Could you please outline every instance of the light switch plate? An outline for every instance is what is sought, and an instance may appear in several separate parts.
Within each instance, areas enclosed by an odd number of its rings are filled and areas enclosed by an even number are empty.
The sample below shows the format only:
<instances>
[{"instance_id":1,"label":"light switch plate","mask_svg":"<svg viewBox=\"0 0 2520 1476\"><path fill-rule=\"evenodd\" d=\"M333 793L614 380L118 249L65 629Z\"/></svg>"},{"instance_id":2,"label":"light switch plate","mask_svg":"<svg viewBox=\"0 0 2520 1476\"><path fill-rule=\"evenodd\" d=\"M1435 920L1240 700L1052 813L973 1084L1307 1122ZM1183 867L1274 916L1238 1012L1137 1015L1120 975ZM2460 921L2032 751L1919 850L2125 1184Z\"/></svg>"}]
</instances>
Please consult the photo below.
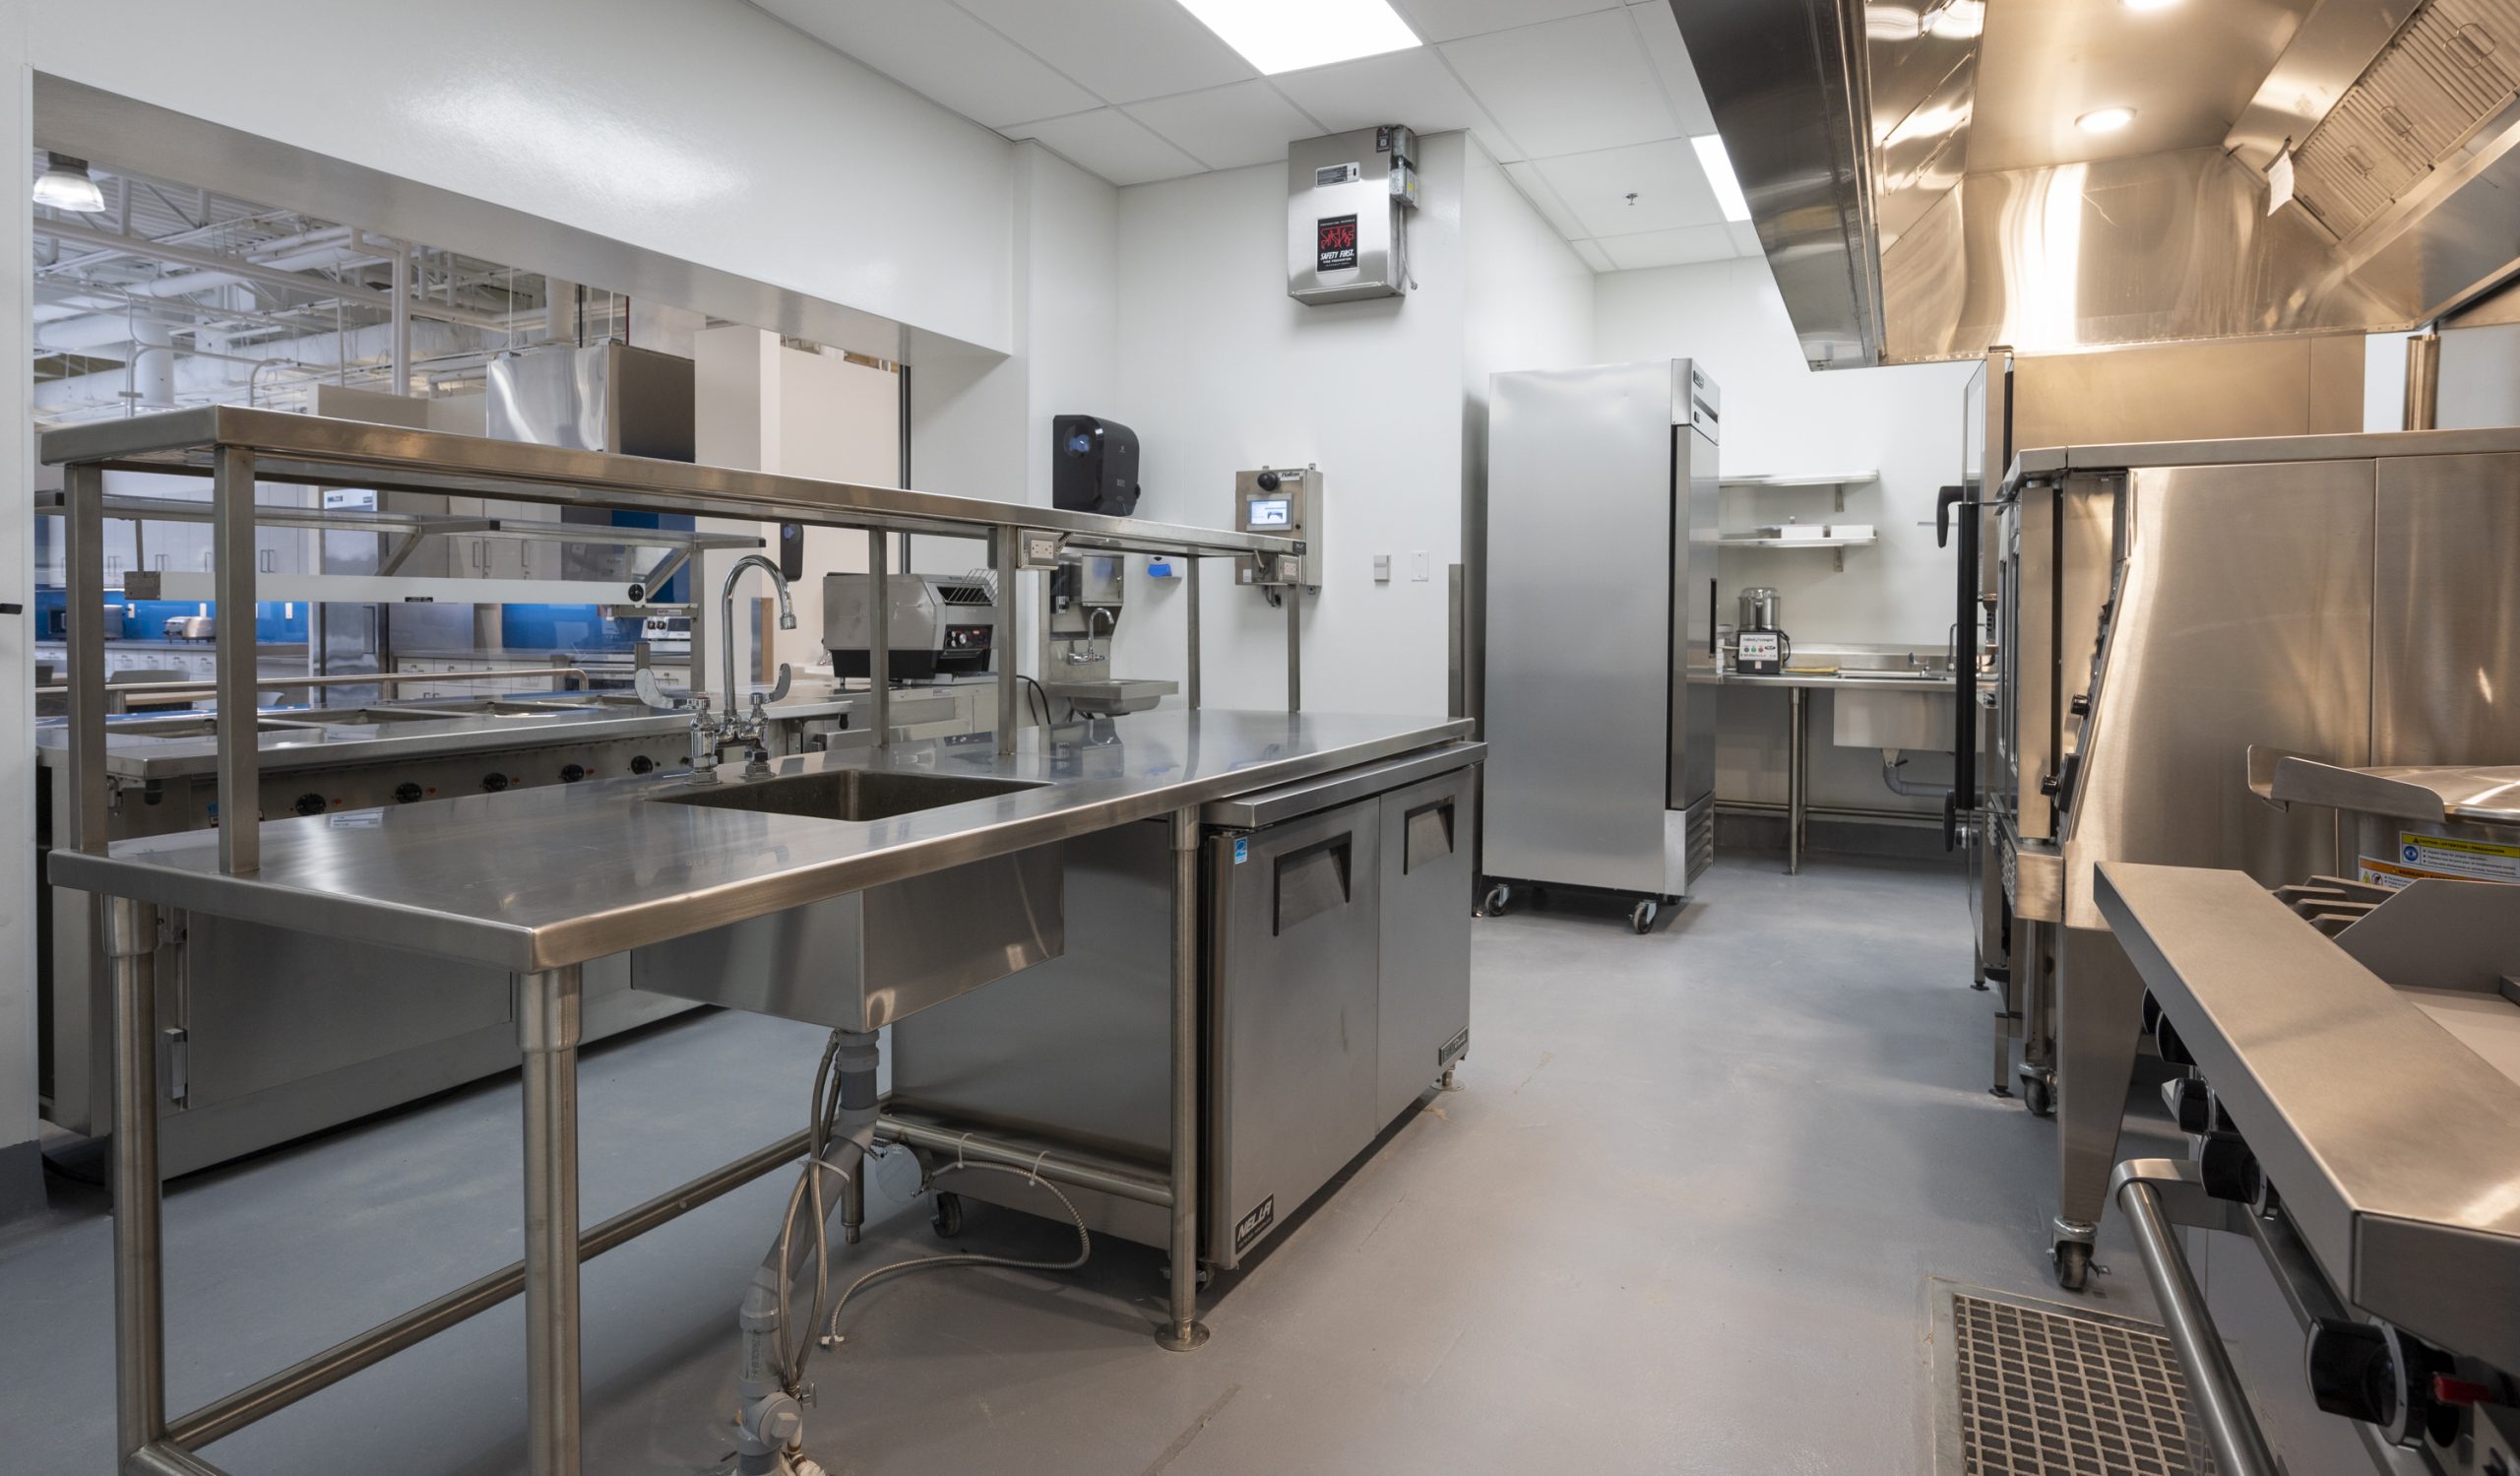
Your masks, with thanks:
<instances>
[{"instance_id":1,"label":"light switch plate","mask_svg":"<svg viewBox=\"0 0 2520 1476\"><path fill-rule=\"evenodd\" d=\"M1426 550L1415 550L1413 554L1412 581L1417 582L1427 582L1431 575L1430 551Z\"/></svg>"},{"instance_id":2,"label":"light switch plate","mask_svg":"<svg viewBox=\"0 0 2520 1476\"><path fill-rule=\"evenodd\" d=\"M1372 556L1373 579L1377 583L1389 583L1392 577L1391 556L1386 553L1377 553Z\"/></svg>"}]
</instances>

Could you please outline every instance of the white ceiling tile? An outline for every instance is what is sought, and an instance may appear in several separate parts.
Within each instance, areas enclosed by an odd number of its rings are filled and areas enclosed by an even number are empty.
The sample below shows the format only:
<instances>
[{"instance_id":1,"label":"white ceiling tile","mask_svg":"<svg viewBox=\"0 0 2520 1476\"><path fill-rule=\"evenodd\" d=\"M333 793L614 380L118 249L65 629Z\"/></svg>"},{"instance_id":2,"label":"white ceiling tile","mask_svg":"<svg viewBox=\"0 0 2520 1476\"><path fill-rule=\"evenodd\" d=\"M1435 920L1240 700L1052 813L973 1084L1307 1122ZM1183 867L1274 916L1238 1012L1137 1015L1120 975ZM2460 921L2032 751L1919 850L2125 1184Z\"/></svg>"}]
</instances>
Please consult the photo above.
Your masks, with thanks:
<instances>
[{"instance_id":1,"label":"white ceiling tile","mask_svg":"<svg viewBox=\"0 0 2520 1476\"><path fill-rule=\"evenodd\" d=\"M1598 242L1619 269L1630 270L1732 259L1735 254L1730 233L1722 225L1707 226L1695 226L1604 238Z\"/></svg>"},{"instance_id":2,"label":"white ceiling tile","mask_svg":"<svg viewBox=\"0 0 2520 1476\"><path fill-rule=\"evenodd\" d=\"M1405 125L1422 134L1464 129L1474 131L1499 160L1521 160L1523 153L1430 48L1423 47L1274 76L1270 81L1282 94L1332 132L1391 123Z\"/></svg>"},{"instance_id":3,"label":"white ceiling tile","mask_svg":"<svg viewBox=\"0 0 2520 1476\"><path fill-rule=\"evenodd\" d=\"M946 0L754 0L762 9L945 106L989 127L1084 111L1101 100Z\"/></svg>"},{"instance_id":4,"label":"white ceiling tile","mask_svg":"<svg viewBox=\"0 0 2520 1476\"><path fill-rule=\"evenodd\" d=\"M1445 43L1439 49L1476 99L1487 108L1532 158L1541 158L1621 146L1675 136L1678 130L1652 69L1643 56L1634 25L1622 11L1610 10Z\"/></svg>"},{"instance_id":5,"label":"white ceiling tile","mask_svg":"<svg viewBox=\"0 0 2520 1476\"><path fill-rule=\"evenodd\" d=\"M1579 255L1597 273L1616 270L1615 265L1602 248L1601 243L1595 240L1585 239L1571 243Z\"/></svg>"},{"instance_id":6,"label":"white ceiling tile","mask_svg":"<svg viewBox=\"0 0 2520 1476\"><path fill-rule=\"evenodd\" d=\"M965 10L1109 102L1124 103L1208 88L1256 77L1257 71L1174 0L956 0Z\"/></svg>"},{"instance_id":7,"label":"white ceiling tile","mask_svg":"<svg viewBox=\"0 0 2520 1476\"><path fill-rule=\"evenodd\" d=\"M1537 164L1529 161L1514 161L1503 165L1508 176L1523 194L1561 235L1571 240L1591 234L1555 192Z\"/></svg>"},{"instance_id":8,"label":"white ceiling tile","mask_svg":"<svg viewBox=\"0 0 2520 1476\"><path fill-rule=\"evenodd\" d=\"M1759 238L1755 225L1749 222L1728 223L1728 228L1733 239L1737 253L1743 256L1760 257L1764 255L1764 248Z\"/></svg>"},{"instance_id":9,"label":"white ceiling tile","mask_svg":"<svg viewBox=\"0 0 2520 1476\"><path fill-rule=\"evenodd\" d=\"M1105 107L1089 112L1014 126L1006 130L1010 137L1035 139L1083 167L1116 185L1127 185L1202 172L1202 163L1153 133L1115 107Z\"/></svg>"},{"instance_id":10,"label":"white ceiling tile","mask_svg":"<svg viewBox=\"0 0 2520 1476\"><path fill-rule=\"evenodd\" d=\"M1321 128L1263 81L1251 81L1131 104L1126 112L1211 168L1228 168L1286 160L1288 143L1320 135Z\"/></svg>"},{"instance_id":11,"label":"white ceiling tile","mask_svg":"<svg viewBox=\"0 0 2520 1476\"><path fill-rule=\"evenodd\" d=\"M1660 0L1631 7L1630 14L1644 35L1646 50L1682 131L1691 137L1718 131L1693 63L1688 54L1671 5Z\"/></svg>"},{"instance_id":12,"label":"white ceiling tile","mask_svg":"<svg viewBox=\"0 0 2520 1476\"><path fill-rule=\"evenodd\" d=\"M1622 0L1391 0L1422 41L1436 42L1535 24L1595 11L1617 9Z\"/></svg>"},{"instance_id":13,"label":"white ceiling tile","mask_svg":"<svg viewBox=\"0 0 2520 1476\"><path fill-rule=\"evenodd\" d=\"M1723 224L1722 212L1687 140L1670 139L1660 142L1535 160L1538 169L1582 227L1569 234L1599 237Z\"/></svg>"}]
</instances>

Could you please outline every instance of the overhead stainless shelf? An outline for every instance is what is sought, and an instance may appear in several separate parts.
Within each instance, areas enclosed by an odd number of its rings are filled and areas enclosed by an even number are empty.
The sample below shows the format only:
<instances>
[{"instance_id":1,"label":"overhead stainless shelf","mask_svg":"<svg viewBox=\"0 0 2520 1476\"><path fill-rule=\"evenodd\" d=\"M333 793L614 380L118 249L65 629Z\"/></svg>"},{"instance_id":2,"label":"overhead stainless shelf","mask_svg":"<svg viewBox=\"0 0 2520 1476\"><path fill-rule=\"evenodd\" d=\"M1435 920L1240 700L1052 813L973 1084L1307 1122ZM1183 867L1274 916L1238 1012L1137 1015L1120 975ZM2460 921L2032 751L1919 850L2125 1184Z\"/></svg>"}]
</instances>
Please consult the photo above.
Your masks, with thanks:
<instances>
[{"instance_id":1,"label":"overhead stainless shelf","mask_svg":"<svg viewBox=\"0 0 2520 1476\"><path fill-rule=\"evenodd\" d=\"M1009 528L1063 535L1073 545L1130 551L1216 554L1300 554L1302 540L1102 516L1030 505L530 444L230 406L216 406L49 429L39 439L39 459L46 464L211 475L215 448L252 453L257 481L504 498L578 506L970 537Z\"/></svg>"},{"instance_id":2,"label":"overhead stainless shelf","mask_svg":"<svg viewBox=\"0 0 2520 1476\"><path fill-rule=\"evenodd\" d=\"M673 529L618 527L608 525L355 508L321 509L257 503L253 512L256 525L332 532L370 532L420 537L463 534L617 546L672 548L690 550L761 547L766 541L756 536ZM204 501L109 495L101 500L105 518L124 521L211 523L215 520L215 503ZM33 504L37 516L61 516L66 506L66 492L38 491Z\"/></svg>"}]
</instances>

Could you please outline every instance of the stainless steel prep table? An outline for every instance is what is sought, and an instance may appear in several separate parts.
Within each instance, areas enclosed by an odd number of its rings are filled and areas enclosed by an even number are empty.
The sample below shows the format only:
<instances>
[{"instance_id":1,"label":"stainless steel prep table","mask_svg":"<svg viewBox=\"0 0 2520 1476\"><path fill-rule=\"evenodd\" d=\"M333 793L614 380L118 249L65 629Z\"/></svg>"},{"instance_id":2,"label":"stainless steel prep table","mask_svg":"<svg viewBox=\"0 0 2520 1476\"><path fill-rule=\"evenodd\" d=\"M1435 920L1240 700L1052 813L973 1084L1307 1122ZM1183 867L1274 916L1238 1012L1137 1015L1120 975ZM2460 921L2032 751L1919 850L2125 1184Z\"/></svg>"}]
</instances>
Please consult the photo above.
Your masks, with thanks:
<instances>
[{"instance_id":1,"label":"stainless steel prep table","mask_svg":"<svg viewBox=\"0 0 2520 1476\"><path fill-rule=\"evenodd\" d=\"M1456 738L1466 723L1299 716L1300 601L1286 601L1288 715L1201 717L1197 592L1201 558L1299 559L1301 539L1186 527L1025 505L218 406L46 431L40 460L63 466L71 794L52 878L98 892L115 1018L114 1205L118 1443L125 1472L215 1474L194 1450L522 1291L527 1324L527 1466L534 1476L576 1476L581 1467L578 1263L796 1157L807 1136L797 1133L581 1234L576 1199L576 1074L585 960L1165 812L1171 825L1173 1163L1166 1185L1133 1187L1172 1211L1170 1297L1161 1344L1186 1351L1206 1338L1196 1319L1198 807L1207 802ZM103 657L103 478L116 468L211 477L217 650L251 649L257 481L431 492L855 529L867 536L878 611L893 533L985 537L1000 627L1014 628L1018 576L1029 544L1183 556L1191 587L1185 713L1135 718L1111 735L1144 744L1144 761L1067 772L1038 738L1018 744L1015 665L999 663L991 763L1044 774L1022 792L858 822L650 802L629 780L108 844ZM154 1107L156 910L161 903L338 935L343 931L513 972L524 1083L525 1258L188 1416L165 1414L161 1202ZM869 689L875 747L852 763L907 773L922 753L976 764L978 745L891 749L890 680L881 656ZM218 789L233 816L258 790L260 746L239 724L216 735ZM255 673L220 662L217 705L232 714L254 708ZM845 772L851 759L787 760Z\"/></svg>"},{"instance_id":2,"label":"stainless steel prep table","mask_svg":"<svg viewBox=\"0 0 2520 1476\"><path fill-rule=\"evenodd\" d=\"M625 779L264 823L261 868L250 875L221 871L216 833L188 832L117 843L108 854L55 853L53 882L120 898L377 942L525 974L565 969L649 943L1431 746L1468 734L1467 721L1300 713L1165 711L1106 720L1126 768L1105 773L1108 744L1085 751L1056 742L1056 730L1024 729L1014 754L998 754L986 735L774 760L779 777L846 768L1028 781L1039 787L855 826L786 814L648 802L680 781Z\"/></svg>"},{"instance_id":3,"label":"stainless steel prep table","mask_svg":"<svg viewBox=\"0 0 2520 1476\"><path fill-rule=\"evenodd\" d=\"M1784 687L1789 693L1787 837L1789 874L1798 874L1807 813L1807 697L1811 689L1905 690L1950 694L1956 687L1951 674L1908 674L1890 671L1842 670L1833 674L1788 672L1772 675L1725 672L1714 679L1725 685Z\"/></svg>"},{"instance_id":4,"label":"stainless steel prep table","mask_svg":"<svg viewBox=\"0 0 2520 1476\"><path fill-rule=\"evenodd\" d=\"M166 1175L188 1173L514 1067L517 1058L508 980L500 970L458 966L359 941L342 942L224 919L170 916L163 931L185 943L160 949L159 1162ZM260 812L272 815L357 811L433 798L663 771L683 762L688 718L647 709L631 694L579 692L266 710L259 715ZM41 1088L47 1120L74 1134L106 1133L112 1111L111 1022L105 964L92 897L44 883L37 890ZM114 719L104 760L111 789L110 839L209 830L219 819L214 713ZM780 755L872 740L858 726L870 697L814 683L770 708L769 749ZM598 966L584 978L586 1039L593 1041L680 1010L682 1001L632 992L627 969ZM36 732L46 819L71 811L66 732L57 720ZM950 698L894 694L895 722L953 707ZM61 838L39 822L38 856Z\"/></svg>"}]
</instances>

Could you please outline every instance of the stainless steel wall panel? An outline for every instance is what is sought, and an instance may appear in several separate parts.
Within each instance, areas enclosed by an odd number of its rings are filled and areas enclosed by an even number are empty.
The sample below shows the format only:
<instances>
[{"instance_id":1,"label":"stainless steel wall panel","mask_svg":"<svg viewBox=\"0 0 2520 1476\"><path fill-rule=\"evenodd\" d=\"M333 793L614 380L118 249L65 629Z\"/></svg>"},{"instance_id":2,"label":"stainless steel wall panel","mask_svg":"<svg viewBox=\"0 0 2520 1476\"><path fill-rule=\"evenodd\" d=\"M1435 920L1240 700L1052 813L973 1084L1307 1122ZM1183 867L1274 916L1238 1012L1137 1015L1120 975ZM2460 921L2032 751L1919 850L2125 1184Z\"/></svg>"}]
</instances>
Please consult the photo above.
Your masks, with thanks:
<instances>
[{"instance_id":1,"label":"stainless steel wall panel","mask_svg":"<svg viewBox=\"0 0 2520 1476\"><path fill-rule=\"evenodd\" d=\"M2520 724L2511 717L2510 702L2520 691L2520 455L2390 459L2376 464L2376 536L2371 642L2373 677L2369 764L2392 765L2520 763Z\"/></svg>"},{"instance_id":2,"label":"stainless steel wall panel","mask_svg":"<svg viewBox=\"0 0 2520 1476\"><path fill-rule=\"evenodd\" d=\"M2368 460L2204 468L2141 469L2129 474L2125 560L2066 821L2066 922L2076 928L2101 928L2091 893L2091 868L2100 860L2210 865L2243 869L2270 886L2327 870L2333 866L2333 826L2325 815L2278 810L2257 801L2246 785L2245 751L2252 742L2328 755L2343 765L2366 764L2373 680L2369 625L2373 581L2373 467Z\"/></svg>"}]
</instances>

